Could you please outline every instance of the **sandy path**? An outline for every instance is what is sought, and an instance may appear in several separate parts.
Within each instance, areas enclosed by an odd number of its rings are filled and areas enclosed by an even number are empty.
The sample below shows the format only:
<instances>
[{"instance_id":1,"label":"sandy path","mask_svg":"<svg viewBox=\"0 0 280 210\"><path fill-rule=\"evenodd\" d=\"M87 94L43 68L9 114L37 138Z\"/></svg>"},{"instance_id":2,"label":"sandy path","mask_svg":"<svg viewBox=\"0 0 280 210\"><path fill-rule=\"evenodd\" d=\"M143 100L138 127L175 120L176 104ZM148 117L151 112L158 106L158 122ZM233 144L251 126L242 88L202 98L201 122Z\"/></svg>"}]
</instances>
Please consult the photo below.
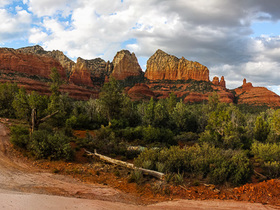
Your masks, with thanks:
<instances>
[{"instance_id":1,"label":"sandy path","mask_svg":"<svg viewBox=\"0 0 280 210\"><path fill-rule=\"evenodd\" d=\"M160 203L147 206L142 206L136 205L140 200L111 188L96 184L85 184L67 176L53 174L38 170L30 166L22 160L9 156L8 149L10 145L9 140L8 131L3 124L0 124L0 209L13 209L27 210L38 209L42 210L47 209L121 209L178 209L263 209L273 209L272 207L242 202L226 201L200 201L184 200Z\"/></svg>"}]
</instances>

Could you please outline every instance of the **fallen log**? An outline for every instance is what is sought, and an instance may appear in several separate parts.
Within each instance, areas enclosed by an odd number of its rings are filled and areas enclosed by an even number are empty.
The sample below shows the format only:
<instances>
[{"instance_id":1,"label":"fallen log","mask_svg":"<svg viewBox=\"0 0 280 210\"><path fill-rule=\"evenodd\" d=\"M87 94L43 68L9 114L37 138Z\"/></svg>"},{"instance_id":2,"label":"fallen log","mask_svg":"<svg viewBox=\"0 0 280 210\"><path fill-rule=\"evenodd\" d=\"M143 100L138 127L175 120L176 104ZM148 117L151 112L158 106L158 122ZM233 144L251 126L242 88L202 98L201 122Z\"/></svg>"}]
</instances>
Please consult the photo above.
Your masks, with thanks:
<instances>
[{"instance_id":1,"label":"fallen log","mask_svg":"<svg viewBox=\"0 0 280 210\"><path fill-rule=\"evenodd\" d=\"M254 169L254 173L262 178L266 180L268 179L272 179L271 178L260 173L255 170Z\"/></svg>"},{"instance_id":2,"label":"fallen log","mask_svg":"<svg viewBox=\"0 0 280 210\"><path fill-rule=\"evenodd\" d=\"M129 163L122 161L111 158L97 153L95 149L94 153L93 153L89 151L85 150L86 153L90 156L95 156L100 158L100 159L110 163L122 166L128 168L136 170L139 170L143 172L143 174L148 175L155 177L159 179L164 179L164 173L159 172L152 170L141 168L134 166L134 164Z\"/></svg>"}]
</instances>

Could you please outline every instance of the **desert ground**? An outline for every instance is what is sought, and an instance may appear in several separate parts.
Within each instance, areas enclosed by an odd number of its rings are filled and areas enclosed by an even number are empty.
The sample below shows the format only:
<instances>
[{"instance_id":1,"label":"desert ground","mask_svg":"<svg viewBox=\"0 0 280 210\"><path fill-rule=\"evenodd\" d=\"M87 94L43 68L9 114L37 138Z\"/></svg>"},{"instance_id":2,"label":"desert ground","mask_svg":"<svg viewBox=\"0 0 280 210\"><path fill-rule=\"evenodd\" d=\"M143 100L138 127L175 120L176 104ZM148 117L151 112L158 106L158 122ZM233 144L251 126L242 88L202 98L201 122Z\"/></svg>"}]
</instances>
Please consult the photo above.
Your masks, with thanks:
<instances>
[{"instance_id":1,"label":"desert ground","mask_svg":"<svg viewBox=\"0 0 280 210\"><path fill-rule=\"evenodd\" d=\"M54 174L38 168L33 165L29 161L10 152L11 146L9 139L9 131L4 124L0 124L0 209L18 209L23 210L42 209L40 210L49 209L127 209L191 209L193 210L198 209L275 209L278 207L253 203L232 201L210 200L205 201L193 200L178 200L165 202L161 202L147 205L142 204L136 197L104 185L98 184L84 183L69 176Z\"/></svg>"}]
</instances>

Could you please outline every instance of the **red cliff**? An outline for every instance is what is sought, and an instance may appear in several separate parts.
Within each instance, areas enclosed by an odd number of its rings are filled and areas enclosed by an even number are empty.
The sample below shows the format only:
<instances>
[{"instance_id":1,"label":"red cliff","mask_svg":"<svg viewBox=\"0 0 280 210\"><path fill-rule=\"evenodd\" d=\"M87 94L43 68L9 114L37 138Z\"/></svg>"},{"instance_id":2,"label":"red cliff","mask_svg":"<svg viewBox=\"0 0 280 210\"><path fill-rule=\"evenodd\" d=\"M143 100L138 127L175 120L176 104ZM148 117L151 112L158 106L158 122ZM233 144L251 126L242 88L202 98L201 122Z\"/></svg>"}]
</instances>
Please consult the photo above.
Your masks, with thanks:
<instances>
[{"instance_id":1,"label":"red cliff","mask_svg":"<svg viewBox=\"0 0 280 210\"><path fill-rule=\"evenodd\" d=\"M59 62L53 58L48 56L42 56L31 53L27 53L16 50L9 48L0 48L0 69L3 70L11 72L17 72L26 74L30 75L39 76L47 78L49 78L50 73L52 68L56 68L61 76L62 78L66 79L66 74L65 70Z\"/></svg>"},{"instance_id":2,"label":"red cliff","mask_svg":"<svg viewBox=\"0 0 280 210\"><path fill-rule=\"evenodd\" d=\"M172 55L166 53L161 50L157 50L155 54L151 56L147 62L147 69L145 75L146 78L150 80L187 80L191 79L196 80L209 81L209 71L207 67L202 65L197 62L189 61L183 57L180 59Z\"/></svg>"},{"instance_id":3,"label":"red cliff","mask_svg":"<svg viewBox=\"0 0 280 210\"><path fill-rule=\"evenodd\" d=\"M243 85L240 87L235 89L236 95L237 98L238 96L238 104L242 104L259 105L267 105L272 107L276 107L280 106L280 96L279 96L273 92L264 87L253 87L252 83L247 83L245 78L243 81Z\"/></svg>"},{"instance_id":4,"label":"red cliff","mask_svg":"<svg viewBox=\"0 0 280 210\"><path fill-rule=\"evenodd\" d=\"M142 70L134 53L131 54L128 50L122 50L117 53L112 62L113 66L112 76L118 80L122 80L128 78L126 77L134 76L138 76L142 74Z\"/></svg>"}]
</instances>

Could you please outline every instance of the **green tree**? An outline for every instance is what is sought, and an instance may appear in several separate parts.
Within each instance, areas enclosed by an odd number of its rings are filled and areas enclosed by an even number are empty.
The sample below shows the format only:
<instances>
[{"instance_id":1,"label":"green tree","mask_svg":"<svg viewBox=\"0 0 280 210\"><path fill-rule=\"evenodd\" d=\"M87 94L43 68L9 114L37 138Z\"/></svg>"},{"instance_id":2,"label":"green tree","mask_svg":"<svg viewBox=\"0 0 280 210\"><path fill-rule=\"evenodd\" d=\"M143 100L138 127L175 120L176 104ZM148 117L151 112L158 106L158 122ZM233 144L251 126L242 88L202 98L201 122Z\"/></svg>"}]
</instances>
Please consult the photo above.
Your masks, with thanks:
<instances>
[{"instance_id":1,"label":"green tree","mask_svg":"<svg viewBox=\"0 0 280 210\"><path fill-rule=\"evenodd\" d=\"M123 92L123 89L120 84L115 78L111 77L110 76L109 82L104 84L99 95L99 99L102 106L102 110L108 121L111 121L112 119L116 119L120 118L122 107L123 109L125 96Z\"/></svg>"},{"instance_id":2,"label":"green tree","mask_svg":"<svg viewBox=\"0 0 280 210\"><path fill-rule=\"evenodd\" d=\"M269 134L270 130L270 128L269 123L264 120L262 116L258 116L255 122L254 133L254 135L255 139L261 142L265 142Z\"/></svg>"},{"instance_id":3,"label":"green tree","mask_svg":"<svg viewBox=\"0 0 280 210\"><path fill-rule=\"evenodd\" d=\"M15 115L15 111L13 108L12 104L16 94L18 93L19 89L17 85L18 84L8 83L10 84L5 83L0 85L0 116L3 117L14 117Z\"/></svg>"},{"instance_id":4,"label":"green tree","mask_svg":"<svg viewBox=\"0 0 280 210\"><path fill-rule=\"evenodd\" d=\"M155 117L155 106L156 104L153 98L151 98L148 104L146 103L142 103L142 106L140 106L140 110L142 118L142 123L145 125L153 125L153 124Z\"/></svg>"},{"instance_id":5,"label":"green tree","mask_svg":"<svg viewBox=\"0 0 280 210\"><path fill-rule=\"evenodd\" d=\"M26 93L26 89L20 88L18 93L16 94L13 102L12 105L15 110L15 113L18 118L28 120L26 121L31 122L31 117L32 109L36 109L37 111L37 117L39 118L43 117L46 113L47 106L48 102L48 100L47 96L43 96L33 91L30 94Z\"/></svg>"},{"instance_id":6,"label":"green tree","mask_svg":"<svg viewBox=\"0 0 280 210\"><path fill-rule=\"evenodd\" d=\"M206 130L201 134L200 141L204 142L208 142L213 144L216 146L221 147L226 149L249 148L251 143L250 143L245 127L245 122L244 117L240 111L233 105L221 104L217 106L216 110L210 113L208 121L208 125L206 126Z\"/></svg>"},{"instance_id":7,"label":"green tree","mask_svg":"<svg viewBox=\"0 0 280 210\"><path fill-rule=\"evenodd\" d=\"M169 117L168 108L166 102L166 100L162 99L160 99L156 104L154 108L154 115L153 126L158 127L169 127Z\"/></svg>"},{"instance_id":8,"label":"green tree","mask_svg":"<svg viewBox=\"0 0 280 210\"><path fill-rule=\"evenodd\" d=\"M271 119L270 117L270 122L271 128L268 138L269 141L272 142L279 142L280 138L280 109L277 109L272 115Z\"/></svg>"}]
</instances>

